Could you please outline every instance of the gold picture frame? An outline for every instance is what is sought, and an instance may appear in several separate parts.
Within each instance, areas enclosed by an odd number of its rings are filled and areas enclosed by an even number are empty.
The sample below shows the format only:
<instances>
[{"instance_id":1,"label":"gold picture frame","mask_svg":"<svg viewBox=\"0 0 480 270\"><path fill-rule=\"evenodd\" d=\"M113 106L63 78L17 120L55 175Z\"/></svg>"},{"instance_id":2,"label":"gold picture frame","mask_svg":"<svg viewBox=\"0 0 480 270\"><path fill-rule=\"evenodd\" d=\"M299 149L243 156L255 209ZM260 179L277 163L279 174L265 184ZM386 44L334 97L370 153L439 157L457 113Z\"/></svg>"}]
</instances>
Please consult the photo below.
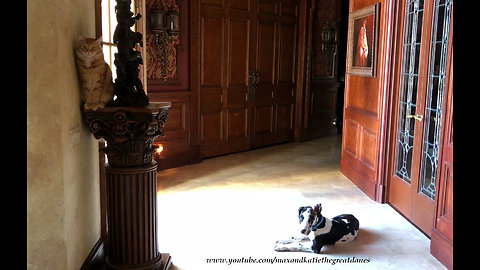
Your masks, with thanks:
<instances>
[{"instance_id":1,"label":"gold picture frame","mask_svg":"<svg viewBox=\"0 0 480 270\"><path fill-rule=\"evenodd\" d=\"M354 75L370 77L376 77L378 46L379 18L380 2L361 9L353 11L349 16L347 51L347 74Z\"/></svg>"}]
</instances>

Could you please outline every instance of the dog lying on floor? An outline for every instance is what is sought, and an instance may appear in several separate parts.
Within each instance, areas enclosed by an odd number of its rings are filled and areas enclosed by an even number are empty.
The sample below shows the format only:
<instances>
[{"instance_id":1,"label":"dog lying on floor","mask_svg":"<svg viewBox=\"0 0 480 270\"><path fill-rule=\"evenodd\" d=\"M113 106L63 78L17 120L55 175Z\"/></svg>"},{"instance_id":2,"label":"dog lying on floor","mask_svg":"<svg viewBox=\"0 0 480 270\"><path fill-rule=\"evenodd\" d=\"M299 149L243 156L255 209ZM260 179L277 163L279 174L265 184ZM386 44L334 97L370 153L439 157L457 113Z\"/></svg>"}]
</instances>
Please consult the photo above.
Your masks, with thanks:
<instances>
[{"instance_id":1,"label":"dog lying on floor","mask_svg":"<svg viewBox=\"0 0 480 270\"><path fill-rule=\"evenodd\" d=\"M300 225L300 231L303 237L297 238L292 237L290 240L281 240L277 241L274 250L277 251L296 251L320 253L321 250L324 245L330 245L347 243L355 239L359 228L359 222L352 214L344 214L336 216L331 219L325 217L321 215L322 208L321 204L317 204L314 206L303 206L298 209L298 214ZM313 235L313 241L308 237L311 232Z\"/></svg>"}]
</instances>

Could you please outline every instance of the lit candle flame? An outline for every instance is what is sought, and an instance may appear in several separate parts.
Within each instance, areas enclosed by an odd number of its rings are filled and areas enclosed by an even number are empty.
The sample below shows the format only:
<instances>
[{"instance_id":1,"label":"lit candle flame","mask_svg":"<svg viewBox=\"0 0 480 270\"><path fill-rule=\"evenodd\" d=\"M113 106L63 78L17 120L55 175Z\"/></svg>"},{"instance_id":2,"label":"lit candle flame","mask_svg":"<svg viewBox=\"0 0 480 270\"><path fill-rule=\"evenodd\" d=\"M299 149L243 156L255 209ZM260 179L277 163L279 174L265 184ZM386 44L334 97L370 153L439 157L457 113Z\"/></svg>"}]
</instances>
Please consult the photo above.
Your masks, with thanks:
<instances>
[{"instance_id":1,"label":"lit candle flame","mask_svg":"<svg viewBox=\"0 0 480 270\"><path fill-rule=\"evenodd\" d=\"M163 151L164 147L163 148L163 144L159 144L157 148L156 149L156 153L159 154Z\"/></svg>"}]
</instances>

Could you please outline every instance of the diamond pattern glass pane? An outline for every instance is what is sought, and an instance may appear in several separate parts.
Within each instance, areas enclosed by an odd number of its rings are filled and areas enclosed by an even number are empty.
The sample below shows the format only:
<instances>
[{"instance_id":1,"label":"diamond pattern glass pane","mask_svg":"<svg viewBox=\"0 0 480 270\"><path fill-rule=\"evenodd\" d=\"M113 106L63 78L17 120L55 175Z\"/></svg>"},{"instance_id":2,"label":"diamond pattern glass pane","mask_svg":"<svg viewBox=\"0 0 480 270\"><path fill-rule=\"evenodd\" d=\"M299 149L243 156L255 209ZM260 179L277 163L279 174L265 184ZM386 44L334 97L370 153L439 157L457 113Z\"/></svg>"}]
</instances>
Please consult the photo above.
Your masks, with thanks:
<instances>
[{"instance_id":1,"label":"diamond pattern glass pane","mask_svg":"<svg viewBox=\"0 0 480 270\"><path fill-rule=\"evenodd\" d=\"M417 101L417 94L419 70L419 63L422 29L424 0L410 0L406 2L404 30L402 64L399 99L398 120L396 148L395 173L400 178L409 183L411 182L411 177L413 152L414 134L415 120L406 116L416 115Z\"/></svg>"},{"instance_id":2,"label":"diamond pattern glass pane","mask_svg":"<svg viewBox=\"0 0 480 270\"><path fill-rule=\"evenodd\" d=\"M435 199L438 160L442 118L442 109L445 85L446 69L449 39L450 23L453 0L444 0L442 1L436 0L434 11L434 20L432 36L431 55L429 78L427 88L424 138L423 145L420 187L420 191L432 199Z\"/></svg>"}]
</instances>

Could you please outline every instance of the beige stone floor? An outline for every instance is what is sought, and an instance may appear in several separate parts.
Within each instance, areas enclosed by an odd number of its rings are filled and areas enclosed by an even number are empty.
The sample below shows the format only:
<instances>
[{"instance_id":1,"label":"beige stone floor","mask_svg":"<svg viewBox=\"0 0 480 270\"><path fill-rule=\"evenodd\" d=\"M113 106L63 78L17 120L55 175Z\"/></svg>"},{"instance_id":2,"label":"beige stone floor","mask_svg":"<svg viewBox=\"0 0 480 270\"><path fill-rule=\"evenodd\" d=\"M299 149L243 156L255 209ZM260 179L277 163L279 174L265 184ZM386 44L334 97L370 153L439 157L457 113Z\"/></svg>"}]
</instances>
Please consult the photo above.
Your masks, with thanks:
<instances>
[{"instance_id":1,"label":"beige stone floor","mask_svg":"<svg viewBox=\"0 0 480 270\"><path fill-rule=\"evenodd\" d=\"M339 172L341 137L337 136L300 143L291 143L208 159L196 164L162 171L158 173L159 248L161 252L170 252L175 269L182 270L213 269L299 269L445 269L429 252L430 240L387 204L380 204L371 200L358 188ZM354 214L360 220L360 230L356 240L345 245L325 246L320 254L293 252L274 252L275 240L286 239L297 234L297 210L299 206L322 203L323 209L322 214L329 217L344 213ZM268 260L263 263L208 263L206 259L243 259ZM350 263L339 261L335 263L334 259L350 259L369 259L367 263ZM279 259L296 259L298 262L280 262ZM275 263L269 262L276 258Z\"/></svg>"}]
</instances>

